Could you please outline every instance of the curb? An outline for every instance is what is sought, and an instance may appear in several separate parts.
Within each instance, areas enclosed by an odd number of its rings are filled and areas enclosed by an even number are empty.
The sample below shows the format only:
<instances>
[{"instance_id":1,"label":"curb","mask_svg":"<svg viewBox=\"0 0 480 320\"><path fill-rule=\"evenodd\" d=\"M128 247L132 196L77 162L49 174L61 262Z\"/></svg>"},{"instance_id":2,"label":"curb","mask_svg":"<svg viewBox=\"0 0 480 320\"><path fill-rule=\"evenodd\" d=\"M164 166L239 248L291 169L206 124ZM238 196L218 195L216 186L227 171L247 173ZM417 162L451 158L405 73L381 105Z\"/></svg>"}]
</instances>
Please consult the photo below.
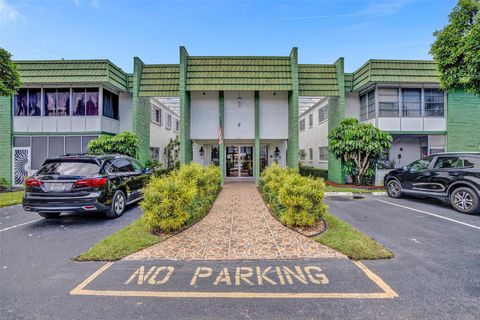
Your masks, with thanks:
<instances>
[{"instance_id":1,"label":"curb","mask_svg":"<svg viewBox=\"0 0 480 320\"><path fill-rule=\"evenodd\" d=\"M354 195L352 192L325 192L325 196L329 197L334 196L350 196L350 197Z\"/></svg>"}]
</instances>

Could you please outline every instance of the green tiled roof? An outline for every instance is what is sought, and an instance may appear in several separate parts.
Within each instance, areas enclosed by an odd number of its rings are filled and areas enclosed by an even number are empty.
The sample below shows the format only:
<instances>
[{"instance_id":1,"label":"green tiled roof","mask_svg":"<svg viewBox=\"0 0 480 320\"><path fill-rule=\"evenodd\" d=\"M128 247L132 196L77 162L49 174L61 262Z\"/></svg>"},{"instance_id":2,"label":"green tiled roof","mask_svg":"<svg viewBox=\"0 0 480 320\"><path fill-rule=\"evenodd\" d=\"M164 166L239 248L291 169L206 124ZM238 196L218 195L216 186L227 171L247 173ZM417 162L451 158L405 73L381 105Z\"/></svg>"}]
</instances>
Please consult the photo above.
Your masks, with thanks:
<instances>
[{"instance_id":1,"label":"green tiled roof","mask_svg":"<svg viewBox=\"0 0 480 320\"><path fill-rule=\"evenodd\" d=\"M187 70L187 90L292 90L291 65L290 57L188 57Z\"/></svg>"},{"instance_id":2,"label":"green tiled roof","mask_svg":"<svg viewBox=\"0 0 480 320\"><path fill-rule=\"evenodd\" d=\"M369 61L353 73L353 77L352 90L357 90L374 83L439 83L436 67L436 63L433 61L421 60L369 60Z\"/></svg>"},{"instance_id":3,"label":"green tiled roof","mask_svg":"<svg viewBox=\"0 0 480 320\"><path fill-rule=\"evenodd\" d=\"M345 73L345 91L347 92L352 91L353 78L353 74L351 73Z\"/></svg>"},{"instance_id":4,"label":"green tiled roof","mask_svg":"<svg viewBox=\"0 0 480 320\"><path fill-rule=\"evenodd\" d=\"M338 82L336 70L336 65L314 64L299 64L299 96L338 96Z\"/></svg>"},{"instance_id":5,"label":"green tiled roof","mask_svg":"<svg viewBox=\"0 0 480 320\"><path fill-rule=\"evenodd\" d=\"M43 60L41 61L15 61L18 67L21 79L26 84L40 85L47 84L102 84L108 87L122 91L128 91L127 74L108 60Z\"/></svg>"},{"instance_id":6,"label":"green tiled roof","mask_svg":"<svg viewBox=\"0 0 480 320\"><path fill-rule=\"evenodd\" d=\"M143 65L140 81L140 85L139 96L152 97L170 97L179 95L179 64L162 64L160 65Z\"/></svg>"}]
</instances>

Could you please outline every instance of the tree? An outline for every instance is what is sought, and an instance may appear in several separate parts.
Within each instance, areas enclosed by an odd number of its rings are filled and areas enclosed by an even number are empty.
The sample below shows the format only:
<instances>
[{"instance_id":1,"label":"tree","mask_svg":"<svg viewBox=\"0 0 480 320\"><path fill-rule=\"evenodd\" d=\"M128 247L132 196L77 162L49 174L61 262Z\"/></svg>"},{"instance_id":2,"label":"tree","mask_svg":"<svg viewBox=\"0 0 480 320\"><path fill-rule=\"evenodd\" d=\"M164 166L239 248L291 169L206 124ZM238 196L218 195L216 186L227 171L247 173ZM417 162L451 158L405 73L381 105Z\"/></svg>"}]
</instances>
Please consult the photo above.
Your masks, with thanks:
<instances>
[{"instance_id":1,"label":"tree","mask_svg":"<svg viewBox=\"0 0 480 320\"><path fill-rule=\"evenodd\" d=\"M15 94L21 85L20 77L17 68L16 64L11 60L11 54L6 50L0 47L0 96L9 96Z\"/></svg>"},{"instance_id":2,"label":"tree","mask_svg":"<svg viewBox=\"0 0 480 320\"><path fill-rule=\"evenodd\" d=\"M132 157L136 158L138 151L138 138L136 134L126 131L121 133L114 136L102 135L95 139L89 141L87 148L90 153L104 154L113 153L123 154Z\"/></svg>"},{"instance_id":3,"label":"tree","mask_svg":"<svg viewBox=\"0 0 480 320\"><path fill-rule=\"evenodd\" d=\"M328 136L329 140L329 151L338 159L343 160L346 173L354 178L354 183L358 185L362 183L364 179L374 175L374 167L381 156L391 148L392 136L388 133L382 131L370 124L360 123L357 119L351 118L346 118L341 122L339 126L331 131Z\"/></svg>"},{"instance_id":4,"label":"tree","mask_svg":"<svg viewBox=\"0 0 480 320\"><path fill-rule=\"evenodd\" d=\"M179 165L179 160L178 160L180 148L180 143L179 136L175 136L177 137L174 139L170 138L170 140L164 150L164 159L166 163L166 167L169 169L173 167L178 167Z\"/></svg>"},{"instance_id":5,"label":"tree","mask_svg":"<svg viewBox=\"0 0 480 320\"><path fill-rule=\"evenodd\" d=\"M434 33L436 40L432 45L430 51L437 63L440 76L441 87L446 90L450 89L463 88L467 91L475 94L480 95L480 4L478 0L460 0L449 16L449 23L441 30Z\"/></svg>"}]
</instances>

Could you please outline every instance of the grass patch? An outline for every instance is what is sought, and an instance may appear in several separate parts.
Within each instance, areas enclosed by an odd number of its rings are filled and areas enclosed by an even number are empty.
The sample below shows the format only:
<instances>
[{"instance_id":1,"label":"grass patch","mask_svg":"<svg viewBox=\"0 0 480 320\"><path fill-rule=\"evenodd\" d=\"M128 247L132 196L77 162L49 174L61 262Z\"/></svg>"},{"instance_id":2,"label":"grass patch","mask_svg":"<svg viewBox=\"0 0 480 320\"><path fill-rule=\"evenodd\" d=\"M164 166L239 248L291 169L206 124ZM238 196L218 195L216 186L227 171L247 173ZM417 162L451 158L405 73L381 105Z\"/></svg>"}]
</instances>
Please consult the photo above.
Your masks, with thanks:
<instances>
[{"instance_id":1,"label":"grass patch","mask_svg":"<svg viewBox=\"0 0 480 320\"><path fill-rule=\"evenodd\" d=\"M20 190L21 191L8 192L4 192L0 193L0 207L14 205L22 203L22 199L24 191Z\"/></svg>"},{"instance_id":2,"label":"grass patch","mask_svg":"<svg viewBox=\"0 0 480 320\"><path fill-rule=\"evenodd\" d=\"M164 240L164 237L158 236L151 233L143 224L140 219L104 239L82 254L73 259L77 261L115 261L140 250L158 243Z\"/></svg>"},{"instance_id":3,"label":"grass patch","mask_svg":"<svg viewBox=\"0 0 480 320\"><path fill-rule=\"evenodd\" d=\"M363 234L347 223L327 212L324 216L329 228L322 234L315 239L317 241L327 246L336 250L354 260L362 260L385 259L394 257L393 253L381 245L373 239Z\"/></svg>"}]
</instances>

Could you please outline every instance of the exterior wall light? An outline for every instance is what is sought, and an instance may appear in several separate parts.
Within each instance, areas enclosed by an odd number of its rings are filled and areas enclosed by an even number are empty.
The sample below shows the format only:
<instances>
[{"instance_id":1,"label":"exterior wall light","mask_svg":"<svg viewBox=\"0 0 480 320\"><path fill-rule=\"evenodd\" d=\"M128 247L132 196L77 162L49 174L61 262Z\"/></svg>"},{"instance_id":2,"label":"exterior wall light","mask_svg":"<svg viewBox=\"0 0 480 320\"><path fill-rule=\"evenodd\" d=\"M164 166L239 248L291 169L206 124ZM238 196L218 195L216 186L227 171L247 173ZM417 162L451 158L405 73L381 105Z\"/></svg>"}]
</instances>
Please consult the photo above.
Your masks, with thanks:
<instances>
[{"instance_id":1,"label":"exterior wall light","mask_svg":"<svg viewBox=\"0 0 480 320\"><path fill-rule=\"evenodd\" d=\"M277 159L278 158L280 154L280 150L279 150L278 146L275 148L274 155Z\"/></svg>"},{"instance_id":2,"label":"exterior wall light","mask_svg":"<svg viewBox=\"0 0 480 320\"><path fill-rule=\"evenodd\" d=\"M274 97L276 95L276 91L274 91L273 93Z\"/></svg>"},{"instance_id":3,"label":"exterior wall light","mask_svg":"<svg viewBox=\"0 0 480 320\"><path fill-rule=\"evenodd\" d=\"M203 146L202 146L199 151L200 158L201 157L205 156L204 155L204 151Z\"/></svg>"}]
</instances>

